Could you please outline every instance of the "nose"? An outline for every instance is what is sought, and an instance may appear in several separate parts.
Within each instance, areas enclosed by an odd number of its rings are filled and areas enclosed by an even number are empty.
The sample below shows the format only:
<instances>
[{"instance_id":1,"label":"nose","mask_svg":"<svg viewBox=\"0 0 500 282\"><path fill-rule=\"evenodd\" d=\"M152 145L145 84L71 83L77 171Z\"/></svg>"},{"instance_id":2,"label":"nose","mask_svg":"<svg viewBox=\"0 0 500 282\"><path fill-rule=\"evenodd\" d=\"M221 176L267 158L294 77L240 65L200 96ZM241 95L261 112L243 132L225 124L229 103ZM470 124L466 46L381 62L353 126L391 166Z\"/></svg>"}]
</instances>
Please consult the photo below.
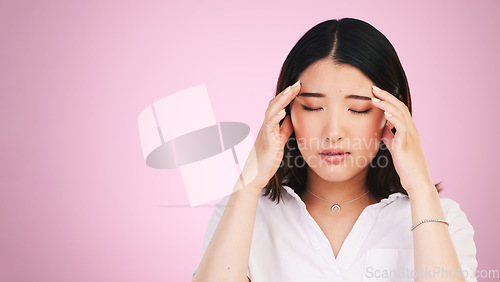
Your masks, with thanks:
<instances>
[{"instance_id":1,"label":"nose","mask_svg":"<svg viewBox=\"0 0 500 282\"><path fill-rule=\"evenodd\" d=\"M335 142L339 141L345 137L345 123L342 109L335 109L326 114L326 119L324 122L324 127L323 138Z\"/></svg>"}]
</instances>

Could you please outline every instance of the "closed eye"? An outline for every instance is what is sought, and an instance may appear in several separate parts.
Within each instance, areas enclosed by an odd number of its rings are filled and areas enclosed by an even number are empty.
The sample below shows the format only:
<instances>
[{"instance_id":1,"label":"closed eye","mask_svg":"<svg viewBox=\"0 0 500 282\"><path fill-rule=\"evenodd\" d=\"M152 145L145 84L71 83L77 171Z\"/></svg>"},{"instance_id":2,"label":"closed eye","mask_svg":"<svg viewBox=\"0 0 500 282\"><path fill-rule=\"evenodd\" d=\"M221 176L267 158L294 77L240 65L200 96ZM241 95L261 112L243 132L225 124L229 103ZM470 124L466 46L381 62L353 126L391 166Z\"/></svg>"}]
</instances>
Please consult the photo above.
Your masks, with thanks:
<instances>
[{"instance_id":1,"label":"closed eye","mask_svg":"<svg viewBox=\"0 0 500 282\"><path fill-rule=\"evenodd\" d=\"M363 111L358 111L350 109L348 110L355 114L366 114L370 112L371 110L372 109L368 109ZM324 108L314 109L310 108L303 105L303 109L307 111L318 111L323 109Z\"/></svg>"},{"instance_id":2,"label":"closed eye","mask_svg":"<svg viewBox=\"0 0 500 282\"><path fill-rule=\"evenodd\" d=\"M322 109L323 108L318 109L314 109L304 106L303 105L303 109L307 111L318 111Z\"/></svg>"},{"instance_id":3,"label":"closed eye","mask_svg":"<svg viewBox=\"0 0 500 282\"><path fill-rule=\"evenodd\" d=\"M371 110L372 109L368 109L363 111L357 111L350 109L348 110L356 114L366 114L370 112Z\"/></svg>"}]
</instances>

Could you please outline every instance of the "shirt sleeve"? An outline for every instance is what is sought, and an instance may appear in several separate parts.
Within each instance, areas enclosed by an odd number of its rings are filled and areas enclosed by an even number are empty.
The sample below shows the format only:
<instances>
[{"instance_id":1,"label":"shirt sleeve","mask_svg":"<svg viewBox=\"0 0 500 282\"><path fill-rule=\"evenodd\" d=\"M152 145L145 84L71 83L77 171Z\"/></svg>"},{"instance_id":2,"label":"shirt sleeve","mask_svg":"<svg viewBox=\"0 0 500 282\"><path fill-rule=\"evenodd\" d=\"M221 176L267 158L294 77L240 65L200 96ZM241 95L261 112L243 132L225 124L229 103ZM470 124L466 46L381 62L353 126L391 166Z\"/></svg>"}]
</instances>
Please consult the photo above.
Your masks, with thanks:
<instances>
[{"instance_id":1,"label":"shirt sleeve","mask_svg":"<svg viewBox=\"0 0 500 282\"><path fill-rule=\"evenodd\" d=\"M472 226L469 222L465 213L460 208L458 203L450 199L442 199L444 205L443 205L446 218L449 224L449 231L456 251L460 262L463 274L467 281L478 281L475 276L478 264L476 258L476 247L473 239L475 232Z\"/></svg>"},{"instance_id":2,"label":"shirt sleeve","mask_svg":"<svg viewBox=\"0 0 500 282\"><path fill-rule=\"evenodd\" d=\"M231 195L228 195L215 205L215 208L209 220L204 236L202 247L202 253L199 259L197 264L192 273L193 278L195 274L203 256L214 234L226 206ZM247 277L251 278L250 277L249 271L247 268Z\"/></svg>"}]
</instances>

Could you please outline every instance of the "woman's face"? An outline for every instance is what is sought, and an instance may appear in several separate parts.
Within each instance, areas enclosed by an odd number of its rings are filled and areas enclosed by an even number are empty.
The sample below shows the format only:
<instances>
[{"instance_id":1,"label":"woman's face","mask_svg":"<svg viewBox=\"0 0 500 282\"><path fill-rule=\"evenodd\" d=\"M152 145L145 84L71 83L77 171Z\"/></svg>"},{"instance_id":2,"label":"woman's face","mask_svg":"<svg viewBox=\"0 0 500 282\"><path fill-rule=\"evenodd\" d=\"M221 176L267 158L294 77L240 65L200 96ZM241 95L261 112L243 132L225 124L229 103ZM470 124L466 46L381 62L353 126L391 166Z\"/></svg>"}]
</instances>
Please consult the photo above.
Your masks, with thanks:
<instances>
[{"instance_id":1,"label":"woman's face","mask_svg":"<svg viewBox=\"0 0 500 282\"><path fill-rule=\"evenodd\" d=\"M350 65L344 64L340 65L329 59L322 59L309 67L299 77L302 84L300 93L292 102L290 107L292 123L300 152L311 169L320 177L325 180L338 182L348 180L362 173L366 173L368 166L377 153L380 145L380 137L386 121L382 110L373 106L371 99L373 82L358 69ZM327 148L340 148L349 153L341 163L331 163L322 158L320 153Z\"/></svg>"}]
</instances>

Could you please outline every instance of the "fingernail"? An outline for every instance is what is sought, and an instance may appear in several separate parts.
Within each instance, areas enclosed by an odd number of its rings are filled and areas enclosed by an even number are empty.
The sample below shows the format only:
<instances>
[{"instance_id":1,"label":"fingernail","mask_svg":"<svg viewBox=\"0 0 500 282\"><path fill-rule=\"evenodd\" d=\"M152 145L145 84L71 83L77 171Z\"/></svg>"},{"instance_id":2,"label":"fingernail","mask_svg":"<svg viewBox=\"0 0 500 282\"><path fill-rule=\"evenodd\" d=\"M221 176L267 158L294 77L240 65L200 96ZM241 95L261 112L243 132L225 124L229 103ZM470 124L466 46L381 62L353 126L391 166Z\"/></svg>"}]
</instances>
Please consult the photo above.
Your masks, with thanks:
<instances>
[{"instance_id":1,"label":"fingernail","mask_svg":"<svg viewBox=\"0 0 500 282\"><path fill-rule=\"evenodd\" d=\"M374 85L373 84L372 89L378 92L383 91L381 89Z\"/></svg>"},{"instance_id":2,"label":"fingernail","mask_svg":"<svg viewBox=\"0 0 500 282\"><path fill-rule=\"evenodd\" d=\"M291 86L294 88L300 85L301 81L300 83L300 80L299 80L294 84Z\"/></svg>"},{"instance_id":3,"label":"fingernail","mask_svg":"<svg viewBox=\"0 0 500 282\"><path fill-rule=\"evenodd\" d=\"M387 113L389 112L384 111L384 114L389 117L393 116L391 115L393 114Z\"/></svg>"},{"instance_id":4,"label":"fingernail","mask_svg":"<svg viewBox=\"0 0 500 282\"><path fill-rule=\"evenodd\" d=\"M277 115L281 115L286 112L286 109L282 109Z\"/></svg>"},{"instance_id":5,"label":"fingernail","mask_svg":"<svg viewBox=\"0 0 500 282\"><path fill-rule=\"evenodd\" d=\"M381 100L375 97L371 97L372 101L375 102L380 102Z\"/></svg>"}]
</instances>

